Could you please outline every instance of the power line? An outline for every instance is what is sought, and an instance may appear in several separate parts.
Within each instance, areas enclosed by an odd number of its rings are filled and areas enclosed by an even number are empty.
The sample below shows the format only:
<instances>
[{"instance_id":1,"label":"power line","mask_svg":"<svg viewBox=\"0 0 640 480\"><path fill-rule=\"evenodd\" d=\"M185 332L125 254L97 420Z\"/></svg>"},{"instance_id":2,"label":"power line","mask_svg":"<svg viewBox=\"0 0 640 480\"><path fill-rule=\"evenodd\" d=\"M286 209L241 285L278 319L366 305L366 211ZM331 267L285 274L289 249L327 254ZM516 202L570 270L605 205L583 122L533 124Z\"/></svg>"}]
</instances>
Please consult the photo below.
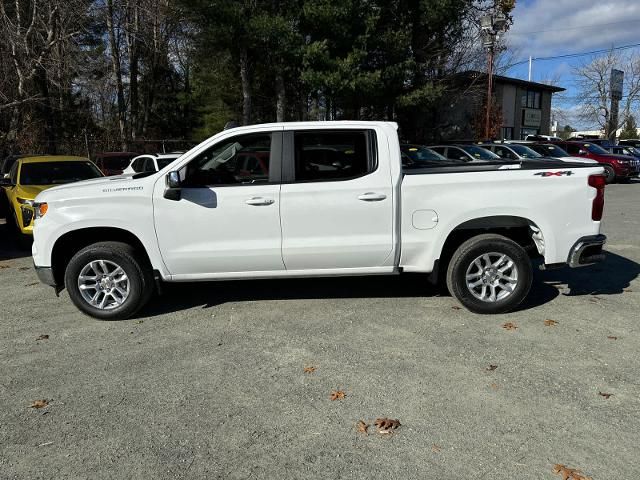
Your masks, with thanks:
<instances>
[{"instance_id":1,"label":"power line","mask_svg":"<svg viewBox=\"0 0 640 480\"><path fill-rule=\"evenodd\" d=\"M520 32L507 32L511 36L517 36L531 34L553 32L569 30L584 29L596 28L604 26L608 26L620 24L635 23L640 22L640 19L634 19L628 20L614 22L586 25L571 27L567 27L555 29L540 30L536 31Z\"/></svg>"},{"instance_id":2,"label":"power line","mask_svg":"<svg viewBox=\"0 0 640 480\"><path fill-rule=\"evenodd\" d=\"M531 60L540 61L545 61L566 58L575 58L583 56L605 53L612 51L622 50L631 48L640 47L640 42L635 44L625 45L622 46L586 52L575 53L544 57L532 57ZM516 66L528 63L529 59L516 62L507 66L506 69L509 69Z\"/></svg>"}]
</instances>

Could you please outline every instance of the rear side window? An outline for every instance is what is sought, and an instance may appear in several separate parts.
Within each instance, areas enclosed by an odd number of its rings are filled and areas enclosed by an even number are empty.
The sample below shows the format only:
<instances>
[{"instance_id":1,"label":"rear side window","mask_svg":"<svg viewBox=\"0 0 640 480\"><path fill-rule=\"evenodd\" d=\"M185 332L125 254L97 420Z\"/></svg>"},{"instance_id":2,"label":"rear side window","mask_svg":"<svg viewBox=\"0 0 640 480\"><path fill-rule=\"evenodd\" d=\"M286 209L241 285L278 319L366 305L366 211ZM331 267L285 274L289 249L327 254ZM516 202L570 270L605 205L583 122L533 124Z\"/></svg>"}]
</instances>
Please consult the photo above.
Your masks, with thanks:
<instances>
[{"instance_id":1,"label":"rear side window","mask_svg":"<svg viewBox=\"0 0 640 480\"><path fill-rule=\"evenodd\" d=\"M362 176L372 172L377 168L377 160L375 150L375 132L364 130L350 130L348 131L318 131L296 132L294 136L295 162L295 181L329 181L346 180Z\"/></svg>"},{"instance_id":2,"label":"rear side window","mask_svg":"<svg viewBox=\"0 0 640 480\"><path fill-rule=\"evenodd\" d=\"M573 155L575 155L579 153L580 147L576 144L567 144L565 150L569 153Z\"/></svg>"}]
</instances>

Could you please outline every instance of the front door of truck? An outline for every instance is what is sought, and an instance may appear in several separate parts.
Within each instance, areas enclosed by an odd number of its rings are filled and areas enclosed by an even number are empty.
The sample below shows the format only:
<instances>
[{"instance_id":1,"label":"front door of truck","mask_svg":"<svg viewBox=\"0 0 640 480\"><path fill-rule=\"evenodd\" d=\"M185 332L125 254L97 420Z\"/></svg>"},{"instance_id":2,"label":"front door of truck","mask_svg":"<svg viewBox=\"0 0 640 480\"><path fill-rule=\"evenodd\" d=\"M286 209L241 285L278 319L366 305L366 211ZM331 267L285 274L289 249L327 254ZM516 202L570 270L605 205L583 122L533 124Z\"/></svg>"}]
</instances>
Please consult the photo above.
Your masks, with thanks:
<instances>
[{"instance_id":1,"label":"front door of truck","mask_svg":"<svg viewBox=\"0 0 640 480\"><path fill-rule=\"evenodd\" d=\"M157 182L154 192L154 211L156 231L162 258L171 275L204 275L208 274L259 271L270 272L284 269L281 252L281 233L279 209L281 145L282 132L266 131L262 133L245 134L224 139L203 151L179 170L181 182L179 200L164 198L164 178Z\"/></svg>"},{"instance_id":2,"label":"front door of truck","mask_svg":"<svg viewBox=\"0 0 640 480\"><path fill-rule=\"evenodd\" d=\"M284 131L283 181L280 204L283 239L283 258L287 270L369 268L393 265L393 193L387 143L378 141L375 131L366 129Z\"/></svg>"}]
</instances>

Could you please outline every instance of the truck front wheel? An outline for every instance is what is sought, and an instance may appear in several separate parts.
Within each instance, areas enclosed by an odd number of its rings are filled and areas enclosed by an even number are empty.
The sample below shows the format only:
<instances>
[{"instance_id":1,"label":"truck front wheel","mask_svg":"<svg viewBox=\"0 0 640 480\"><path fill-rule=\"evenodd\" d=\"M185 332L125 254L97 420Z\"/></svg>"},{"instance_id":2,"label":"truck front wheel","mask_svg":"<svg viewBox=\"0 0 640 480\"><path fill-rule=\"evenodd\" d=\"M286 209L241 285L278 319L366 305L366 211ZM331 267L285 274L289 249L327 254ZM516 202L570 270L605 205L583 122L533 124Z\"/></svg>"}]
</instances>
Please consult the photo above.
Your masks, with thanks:
<instances>
[{"instance_id":1,"label":"truck front wheel","mask_svg":"<svg viewBox=\"0 0 640 480\"><path fill-rule=\"evenodd\" d=\"M455 252L448 266L447 275L447 286L450 292L470 311L481 314L496 314L509 312L518 306L526 297L530 289L532 281L532 269L531 262L525 250L515 242L503 236L494 234L483 234L472 238L463 243Z\"/></svg>"},{"instance_id":2,"label":"truck front wheel","mask_svg":"<svg viewBox=\"0 0 640 480\"><path fill-rule=\"evenodd\" d=\"M153 275L146 261L141 261L139 253L130 245L122 242L100 242L85 247L74 255L66 267L65 276L65 286L73 303L83 312L92 317L103 320L126 319L135 314L149 299L153 292Z\"/></svg>"}]
</instances>

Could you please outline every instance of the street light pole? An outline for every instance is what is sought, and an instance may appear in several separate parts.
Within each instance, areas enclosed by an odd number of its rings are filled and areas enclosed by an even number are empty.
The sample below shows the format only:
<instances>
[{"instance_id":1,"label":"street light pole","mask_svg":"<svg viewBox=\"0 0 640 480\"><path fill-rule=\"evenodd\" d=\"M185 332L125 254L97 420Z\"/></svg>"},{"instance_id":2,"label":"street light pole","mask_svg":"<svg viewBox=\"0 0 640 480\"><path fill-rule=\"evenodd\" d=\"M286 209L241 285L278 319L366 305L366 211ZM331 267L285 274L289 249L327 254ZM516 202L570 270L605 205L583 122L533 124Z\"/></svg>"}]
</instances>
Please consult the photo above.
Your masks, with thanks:
<instances>
[{"instance_id":1,"label":"street light pole","mask_svg":"<svg viewBox=\"0 0 640 480\"><path fill-rule=\"evenodd\" d=\"M507 17L502 13L488 14L481 17L480 22L483 41L483 46L487 49L488 65L487 70L488 80L486 108L485 127L485 139L489 140L491 131L491 112L493 89L493 70L494 62L495 44L500 34L505 31L507 24Z\"/></svg>"}]
</instances>

